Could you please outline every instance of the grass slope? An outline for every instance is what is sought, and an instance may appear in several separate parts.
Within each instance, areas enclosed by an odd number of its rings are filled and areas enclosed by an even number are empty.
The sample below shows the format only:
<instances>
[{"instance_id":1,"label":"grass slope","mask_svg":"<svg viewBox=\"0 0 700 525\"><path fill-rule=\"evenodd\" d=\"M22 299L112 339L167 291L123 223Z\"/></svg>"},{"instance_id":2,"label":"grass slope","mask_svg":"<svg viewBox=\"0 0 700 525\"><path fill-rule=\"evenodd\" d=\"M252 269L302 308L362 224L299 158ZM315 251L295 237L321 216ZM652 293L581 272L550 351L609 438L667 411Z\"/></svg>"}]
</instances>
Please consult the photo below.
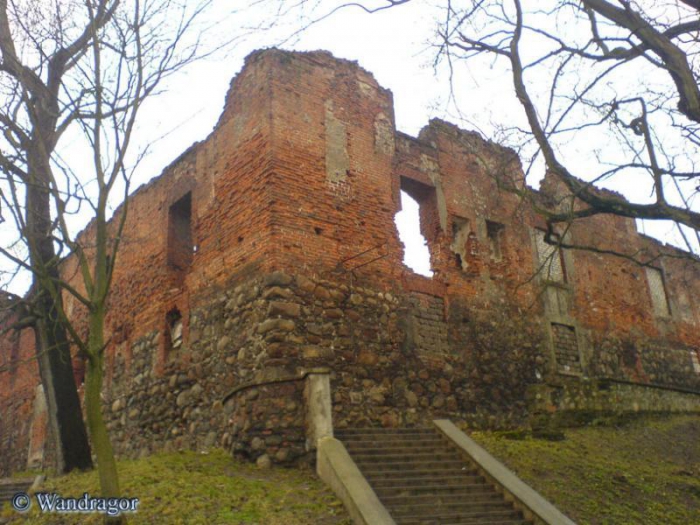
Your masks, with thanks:
<instances>
[{"instance_id":1,"label":"grass slope","mask_svg":"<svg viewBox=\"0 0 700 525\"><path fill-rule=\"evenodd\" d=\"M129 515L129 524L191 524L214 525L221 524L310 525L349 525L351 522L341 503L310 470L280 469L261 470L251 465L238 462L222 450L216 450L206 454L187 452L160 454L138 460L119 462L120 479L123 493L130 497L138 497L140 501L137 514ZM80 497L85 491L94 496L99 495L99 485L96 472L72 474L47 481L41 491L48 492L55 491L65 497ZM29 515L20 515L6 505L0 516L11 519L10 523L35 524L102 523L101 515L39 514L35 499Z\"/></svg>"},{"instance_id":2,"label":"grass slope","mask_svg":"<svg viewBox=\"0 0 700 525\"><path fill-rule=\"evenodd\" d=\"M700 524L700 416L675 416L664 418L646 418L611 427L596 426L567 430L565 440L553 442L529 438L514 440L506 433L473 432L471 436L486 448L573 520L581 524L629 525L650 524L679 525Z\"/></svg>"}]
</instances>

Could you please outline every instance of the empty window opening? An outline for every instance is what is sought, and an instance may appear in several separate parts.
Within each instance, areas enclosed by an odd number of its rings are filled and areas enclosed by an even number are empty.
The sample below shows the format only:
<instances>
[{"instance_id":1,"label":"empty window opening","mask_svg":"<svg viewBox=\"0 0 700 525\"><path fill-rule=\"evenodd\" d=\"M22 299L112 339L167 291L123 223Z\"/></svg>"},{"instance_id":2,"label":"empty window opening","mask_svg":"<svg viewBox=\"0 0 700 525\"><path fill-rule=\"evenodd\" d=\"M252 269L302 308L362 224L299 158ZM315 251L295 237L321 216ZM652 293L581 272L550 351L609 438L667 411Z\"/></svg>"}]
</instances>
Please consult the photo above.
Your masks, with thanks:
<instances>
[{"instance_id":1,"label":"empty window opening","mask_svg":"<svg viewBox=\"0 0 700 525\"><path fill-rule=\"evenodd\" d=\"M490 257L493 261L498 262L502 261L503 257L503 248L505 228L503 224L486 220L486 226L487 236L489 244L490 253Z\"/></svg>"},{"instance_id":2,"label":"empty window opening","mask_svg":"<svg viewBox=\"0 0 700 525\"><path fill-rule=\"evenodd\" d=\"M413 198L406 192L401 190L401 211L395 215L395 222L399 233L399 237L404 246L404 264L416 273L429 277L433 276L430 263L430 253L426 239L422 233L421 222L421 208L418 201Z\"/></svg>"},{"instance_id":3,"label":"empty window opening","mask_svg":"<svg viewBox=\"0 0 700 525\"><path fill-rule=\"evenodd\" d=\"M467 247L469 239L470 228L469 227L469 220L461 217L453 217L452 226L452 242L450 246L451 251L454 253L456 266L460 269L465 270L467 269Z\"/></svg>"},{"instance_id":4,"label":"empty window opening","mask_svg":"<svg viewBox=\"0 0 700 525\"><path fill-rule=\"evenodd\" d=\"M690 352L693 369L696 374L700 374L700 350L691 350Z\"/></svg>"},{"instance_id":5,"label":"empty window opening","mask_svg":"<svg viewBox=\"0 0 700 525\"><path fill-rule=\"evenodd\" d=\"M191 264L194 251L191 222L192 216L191 191L186 194L186 195L170 206L168 220L168 249L167 253L169 266L179 270L186 270Z\"/></svg>"},{"instance_id":6,"label":"empty window opening","mask_svg":"<svg viewBox=\"0 0 700 525\"><path fill-rule=\"evenodd\" d=\"M652 301L652 305L654 312L657 316L664 316L668 317L671 314L665 282L663 274L660 269L652 267L646 267L646 274Z\"/></svg>"},{"instance_id":7,"label":"empty window opening","mask_svg":"<svg viewBox=\"0 0 700 525\"><path fill-rule=\"evenodd\" d=\"M166 337L167 349L168 351L177 350L182 347L183 341L183 329L182 316L179 310L173 308L166 316L166 322L167 326Z\"/></svg>"},{"instance_id":8,"label":"empty window opening","mask_svg":"<svg viewBox=\"0 0 700 525\"><path fill-rule=\"evenodd\" d=\"M565 282L566 278L562 256L562 251L558 246L549 244L546 240L546 232L539 230L535 231L536 238L537 260L537 271L543 280L557 282Z\"/></svg>"}]
</instances>

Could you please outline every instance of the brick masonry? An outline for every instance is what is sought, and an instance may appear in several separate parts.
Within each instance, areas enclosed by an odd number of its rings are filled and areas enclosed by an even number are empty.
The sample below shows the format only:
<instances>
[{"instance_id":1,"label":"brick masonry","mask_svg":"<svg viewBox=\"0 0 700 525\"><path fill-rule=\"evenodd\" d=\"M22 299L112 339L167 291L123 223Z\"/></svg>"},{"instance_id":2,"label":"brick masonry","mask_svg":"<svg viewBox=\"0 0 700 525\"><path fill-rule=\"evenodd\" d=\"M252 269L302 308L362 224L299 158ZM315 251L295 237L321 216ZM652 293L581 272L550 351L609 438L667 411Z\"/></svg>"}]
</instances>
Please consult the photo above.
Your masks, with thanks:
<instances>
[{"instance_id":1,"label":"brick masonry","mask_svg":"<svg viewBox=\"0 0 700 525\"><path fill-rule=\"evenodd\" d=\"M678 257L661 259L652 289L645 271L629 262L589 252L557 253L557 278L539 272L538 231L543 223L512 194L498 190L495 177L523 178L515 153L445 122L433 120L415 138L395 131L392 95L355 63L336 59L326 52L298 53L270 50L253 53L233 82L220 119L210 137L186 150L162 175L136 191L131 200L109 304L105 410L118 454L133 456L161 449L223 446L246 457L284 463L307 460L304 376L313 368L330 369L334 425L339 428L356 425L416 425L438 415L468 421L472 426L505 427L526 423L532 412L550 412L567 408L545 392L534 402L533 388L566 388L566 403L583 406L593 390L577 386L596 380L624 381L634 386L624 396L663 400L673 410L673 395L643 385L698 391L700 380L691 356L700 346L700 265ZM0 338L0 467L3 473L26 468L31 441L31 461L51 462L51 450L42 421L35 407L38 381L31 329ZM679 253L637 233L632 220L600 216L573 225L567 235L580 244L629 249L650 255ZM417 276L402 264L403 250L394 222L403 189L420 203L421 232L429 244L433 278ZM554 203L560 188L548 177L541 186L542 203ZM67 309L81 331L85 329L80 303L67 297ZM659 282L664 286L669 309L657 309ZM64 262L65 276L76 276L74 259ZM684 398L678 409L698 406ZM75 358L76 377L81 380L81 363ZM88 241L93 230L88 226L81 236Z\"/></svg>"}]
</instances>

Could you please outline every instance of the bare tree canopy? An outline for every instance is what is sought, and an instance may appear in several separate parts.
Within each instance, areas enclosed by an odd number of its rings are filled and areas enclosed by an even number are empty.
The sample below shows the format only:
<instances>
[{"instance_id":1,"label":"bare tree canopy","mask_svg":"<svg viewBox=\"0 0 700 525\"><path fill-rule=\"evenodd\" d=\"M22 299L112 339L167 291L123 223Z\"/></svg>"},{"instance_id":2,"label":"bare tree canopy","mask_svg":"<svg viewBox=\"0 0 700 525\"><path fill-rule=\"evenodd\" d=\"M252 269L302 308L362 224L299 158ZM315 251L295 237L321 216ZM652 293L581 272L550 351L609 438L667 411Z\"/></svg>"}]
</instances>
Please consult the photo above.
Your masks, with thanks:
<instances>
[{"instance_id":1,"label":"bare tree canopy","mask_svg":"<svg viewBox=\"0 0 700 525\"><path fill-rule=\"evenodd\" d=\"M696 5L689 1L647 2L612 2L600 0L534 2L482 0L471 2L448 2L444 24L439 28L441 53L454 67L487 55L508 61L515 93L526 115L526 129L510 129L510 135L525 152L530 145L531 158L543 157L547 171L566 187L568 196L576 197L577 202L547 216L550 225L600 214L614 214L632 218L675 221L690 251L697 248L700 214L697 200L700 178L697 170L700 122L700 95L697 58L700 23ZM621 186L646 189L646 195L630 200L612 192L600 192L597 187L614 179L622 180Z\"/></svg>"}]
</instances>

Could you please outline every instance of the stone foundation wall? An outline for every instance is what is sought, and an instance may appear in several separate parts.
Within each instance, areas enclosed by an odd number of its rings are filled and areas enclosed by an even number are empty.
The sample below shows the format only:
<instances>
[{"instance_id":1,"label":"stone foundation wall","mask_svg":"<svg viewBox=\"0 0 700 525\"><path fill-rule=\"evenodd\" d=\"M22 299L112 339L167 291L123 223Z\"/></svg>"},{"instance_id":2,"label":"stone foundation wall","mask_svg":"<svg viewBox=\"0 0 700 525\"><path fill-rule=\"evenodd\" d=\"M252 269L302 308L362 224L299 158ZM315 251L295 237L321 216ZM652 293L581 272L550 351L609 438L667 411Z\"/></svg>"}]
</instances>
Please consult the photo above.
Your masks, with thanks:
<instances>
[{"instance_id":1,"label":"stone foundation wall","mask_svg":"<svg viewBox=\"0 0 700 525\"><path fill-rule=\"evenodd\" d=\"M604 380L568 380L555 384L532 385L529 392L531 421L533 428L545 426L579 426L604 417L646 413L700 413L700 395L691 392Z\"/></svg>"},{"instance_id":2,"label":"stone foundation wall","mask_svg":"<svg viewBox=\"0 0 700 525\"><path fill-rule=\"evenodd\" d=\"M208 295L190 298L181 343L174 347L168 326L113 345L105 390L105 408L108 425L118 455L133 457L165 449L206 449L217 445L260 464L313 461L307 426L306 373L321 368L329 369L334 427L426 425L434 418L444 417L467 422L473 428L511 428L539 418L558 419L567 414L601 414L609 412L695 410L699 396L630 385L548 376L545 321L501 299L484 305L412 292L396 294L349 282L275 272L264 276L240 278L224 289L211 289ZM650 347L625 351L620 341L607 340L596 346L587 360L589 374L631 381L671 381L687 378L691 362L688 350L672 351ZM5 425L13 419L13 411L0 427L4 449L28 450L14 443L27 439L28 425ZM5 471L25 469L26 456L2 454ZM21 414L27 407L16 407Z\"/></svg>"},{"instance_id":3,"label":"stone foundation wall","mask_svg":"<svg viewBox=\"0 0 700 525\"><path fill-rule=\"evenodd\" d=\"M477 322L472 329L481 338L476 346L472 336L451 339L442 299L431 298L427 309L411 302L415 295L399 296L361 286L276 272L265 277L249 279L206 297L193 299L183 345L177 349L162 349L168 334L156 331L115 348L111 378L106 391L108 425L119 454L136 456L167 447L201 449L220 445L253 460L287 463L307 459L304 387L304 375L310 370L325 366L330 370L334 427L421 425L438 416L470 421L475 426L508 426L526 420L525 390L536 379L535 368L541 349L530 332L519 330L518 348L495 347L483 353L482 345L492 344L502 324L487 330ZM161 370L159 356L164 351L166 356Z\"/></svg>"},{"instance_id":4,"label":"stone foundation wall","mask_svg":"<svg viewBox=\"0 0 700 525\"><path fill-rule=\"evenodd\" d=\"M610 378L637 382L644 384L654 384L700 391L700 374L693 367L693 354L695 350L681 345L675 346L645 338L636 338L592 337L588 371L589 377Z\"/></svg>"},{"instance_id":5,"label":"stone foundation wall","mask_svg":"<svg viewBox=\"0 0 700 525\"><path fill-rule=\"evenodd\" d=\"M304 379L284 379L282 382L262 383L258 386L251 386L231 397L224 406L225 413L228 417L226 427L233 440L232 451L236 454L263 464L270 462L281 463L290 463L302 460L313 461L313 456L306 447L305 418Z\"/></svg>"}]
</instances>

